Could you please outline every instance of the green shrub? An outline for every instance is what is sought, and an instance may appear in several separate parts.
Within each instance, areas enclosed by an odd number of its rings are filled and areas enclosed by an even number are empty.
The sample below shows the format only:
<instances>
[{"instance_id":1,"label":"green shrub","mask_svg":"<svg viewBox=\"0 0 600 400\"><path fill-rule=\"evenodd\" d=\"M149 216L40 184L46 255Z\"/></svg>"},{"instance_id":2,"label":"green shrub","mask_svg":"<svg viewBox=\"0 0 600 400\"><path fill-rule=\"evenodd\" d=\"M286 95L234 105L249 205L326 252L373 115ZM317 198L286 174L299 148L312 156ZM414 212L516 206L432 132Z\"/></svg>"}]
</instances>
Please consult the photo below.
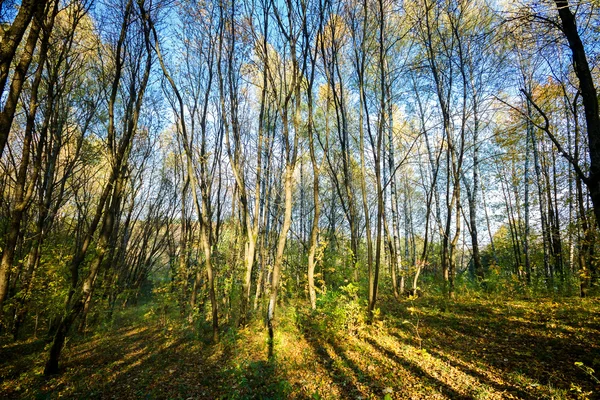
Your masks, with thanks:
<instances>
[{"instance_id":1,"label":"green shrub","mask_svg":"<svg viewBox=\"0 0 600 400\"><path fill-rule=\"evenodd\" d=\"M356 334L364 325L366 320L366 302L358 297L358 286L350 282L348 285L338 288L338 290L330 291L317 299L317 310L310 315L310 324L314 326L322 332L335 333L342 333L352 335Z\"/></svg>"}]
</instances>

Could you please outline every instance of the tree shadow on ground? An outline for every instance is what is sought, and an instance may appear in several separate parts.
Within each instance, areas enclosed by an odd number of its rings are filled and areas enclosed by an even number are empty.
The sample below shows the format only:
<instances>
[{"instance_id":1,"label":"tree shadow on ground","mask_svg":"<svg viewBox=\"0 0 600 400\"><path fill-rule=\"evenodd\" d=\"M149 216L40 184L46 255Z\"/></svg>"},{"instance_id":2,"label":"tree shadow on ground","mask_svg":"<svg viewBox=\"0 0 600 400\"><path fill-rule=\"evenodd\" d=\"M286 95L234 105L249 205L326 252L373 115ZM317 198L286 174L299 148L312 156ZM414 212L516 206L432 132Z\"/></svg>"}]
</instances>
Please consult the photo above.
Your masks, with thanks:
<instances>
[{"instance_id":1,"label":"tree shadow on ground","mask_svg":"<svg viewBox=\"0 0 600 400\"><path fill-rule=\"evenodd\" d=\"M39 339L22 342L11 342L0 346L0 397L3 397L2 393L3 387L3 382L9 382L18 379L23 372L32 368L39 356L44 350L46 343Z\"/></svg>"},{"instance_id":2,"label":"tree shadow on ground","mask_svg":"<svg viewBox=\"0 0 600 400\"><path fill-rule=\"evenodd\" d=\"M323 337L319 338L314 335L314 333L304 328L303 333L304 337L316 356L317 361L323 368L331 379L334 384L342 395L342 398L354 399L362 393L355 381L361 379L361 371L357 370L356 366L350 363L350 368L352 368L353 374L352 376L339 366L327 350L325 346L330 345L339 356L341 352L335 347L331 345L331 341L325 340Z\"/></svg>"},{"instance_id":3,"label":"tree shadow on ground","mask_svg":"<svg viewBox=\"0 0 600 400\"><path fill-rule=\"evenodd\" d=\"M4 388L3 398L20 398L24 397L39 398L58 397L83 398L138 398L143 397L156 398L152 391L154 383L163 381L165 376L171 376L175 371L172 366L180 363L176 356L183 355L188 349L185 339L172 340L164 337L162 328L132 328L116 330L83 342L69 343L64 351L60 374L46 378L41 373L47 355L42 346L36 355L36 359L27 366L11 363L10 368L12 374L22 383L13 387Z\"/></svg>"},{"instance_id":4,"label":"tree shadow on ground","mask_svg":"<svg viewBox=\"0 0 600 400\"><path fill-rule=\"evenodd\" d=\"M197 399L286 399L293 388L278 373L274 360L257 360L238 365L233 364L230 344L207 345L203 339L177 332L168 332L161 327L132 328L116 330L81 342L71 343L64 351L60 374L47 378L41 375L46 354L41 347L31 353L39 359L28 365L19 365L13 362L7 362L7 368L13 377L28 376L20 384L10 388L0 388L0 398L54 398L58 397L96 399L164 399L168 398Z\"/></svg>"},{"instance_id":5,"label":"tree shadow on ground","mask_svg":"<svg viewBox=\"0 0 600 400\"><path fill-rule=\"evenodd\" d=\"M598 356L598 327L589 321L579 321L567 312L557 313L549 320L540 313L532 316L484 305L452 305L453 312L440 312L427 303L420 308L418 330L415 325L400 323L407 312L399 309L395 318L392 311L388 313L392 325L366 327L358 336L350 336L307 318L295 322L286 339L300 342L295 354L305 354L308 360L288 359L291 353L278 344L275 349L280 352L269 359L263 341L255 335L259 329L224 334L221 344L213 345L198 331L173 329L154 324L134 325L72 340L66 346L60 375L46 379L41 374L46 355L42 340L3 345L0 349L0 377L9 383L0 386L0 398L34 398L155 399L172 398L195 399L261 399L310 398L313 394L303 387L302 378L318 379L319 383L310 387L325 397L355 399L359 397L382 398L389 385L397 398L470 398L487 389L502 397L534 398L551 397L550 387L559 388L569 395L570 384L575 383L586 392L596 389L590 379L574 365L575 360L591 365ZM250 341L254 343L251 350L243 351ZM428 351L420 353L420 344Z\"/></svg>"},{"instance_id":6,"label":"tree shadow on ground","mask_svg":"<svg viewBox=\"0 0 600 400\"><path fill-rule=\"evenodd\" d=\"M461 399L472 398L462 394L415 363L403 357L384 347L372 339L362 335L354 339L361 350L370 349L363 356L367 357L368 362L362 367L352 360L349 349L341 343L348 342L348 338L331 336L317 331L309 326L303 330L304 336L318 357L318 361L327 372L344 398L355 399L357 396L383 398L386 392L386 387L390 385L403 392L404 396L420 398L443 395L455 399ZM402 379L406 378L407 373L412 382L418 382L417 388L404 387ZM385 378L385 369L393 374L392 381ZM400 369L405 376L400 378Z\"/></svg>"},{"instance_id":7,"label":"tree shadow on ground","mask_svg":"<svg viewBox=\"0 0 600 400\"><path fill-rule=\"evenodd\" d=\"M545 315L541 312L526 315L523 311L507 308L499 308L484 304L464 304L456 303L452 305L452 312L438 312L427 306L423 307L425 311L420 318L421 326L421 333L428 351L445 362L500 391L508 391L519 397L528 398L538 398L540 393L527 386L527 379L534 385L538 383L569 391L572 384L576 384L585 391L599 391L600 387L594 387L591 379L575 366L575 362L582 362L597 369L599 365L600 344L598 340L600 332L600 325L576 320L567 312L558 312L551 315ZM515 386L503 385L486 378L484 374L467 365L477 365L481 368L492 368L500 374L502 380ZM398 340L407 341L402 335L391 332Z\"/></svg>"},{"instance_id":8,"label":"tree shadow on ground","mask_svg":"<svg viewBox=\"0 0 600 400\"><path fill-rule=\"evenodd\" d=\"M453 387L438 379L421 367L407 359L402 357L391 350L386 348L371 338L366 337L362 339L369 344L376 351L380 353L388 359L398 364L415 376L418 377L426 382L431 386L438 387L442 393L454 399L470 399L472 396L466 396L456 391Z\"/></svg>"},{"instance_id":9,"label":"tree shadow on ground","mask_svg":"<svg viewBox=\"0 0 600 400\"><path fill-rule=\"evenodd\" d=\"M492 380L484 374L469 366L462 362L451 360L450 358L438 351L430 349L429 351L433 356L468 375L481 382L482 382L500 392L505 392L512 393L520 398L527 399L535 399L537 396L514 386L499 383Z\"/></svg>"}]
</instances>

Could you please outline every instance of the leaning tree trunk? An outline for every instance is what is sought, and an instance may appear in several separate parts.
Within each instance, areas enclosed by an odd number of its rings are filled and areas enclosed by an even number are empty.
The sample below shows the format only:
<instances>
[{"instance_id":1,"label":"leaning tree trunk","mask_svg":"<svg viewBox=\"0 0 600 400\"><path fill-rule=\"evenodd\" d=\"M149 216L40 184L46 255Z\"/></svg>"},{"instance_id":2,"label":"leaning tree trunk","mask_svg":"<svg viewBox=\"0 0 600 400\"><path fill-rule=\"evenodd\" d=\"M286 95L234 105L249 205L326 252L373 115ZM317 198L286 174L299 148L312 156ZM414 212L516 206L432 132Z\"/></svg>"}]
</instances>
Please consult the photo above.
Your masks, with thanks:
<instances>
[{"instance_id":1,"label":"leaning tree trunk","mask_svg":"<svg viewBox=\"0 0 600 400\"><path fill-rule=\"evenodd\" d=\"M17 48L29 20L33 18L26 42L20 59L14 71L10 87L2 110L0 114L0 158L6 145L21 93L27 78L27 72L31 63L44 21L47 0L23 1L21 9L7 35L0 46L0 93L3 93L9 70ZM51 22L44 28L48 30L45 35L48 39L53 26L54 17L58 11L56 2L51 18ZM46 57L47 47L40 52L40 57ZM32 16L26 15L30 12L34 12Z\"/></svg>"}]
</instances>

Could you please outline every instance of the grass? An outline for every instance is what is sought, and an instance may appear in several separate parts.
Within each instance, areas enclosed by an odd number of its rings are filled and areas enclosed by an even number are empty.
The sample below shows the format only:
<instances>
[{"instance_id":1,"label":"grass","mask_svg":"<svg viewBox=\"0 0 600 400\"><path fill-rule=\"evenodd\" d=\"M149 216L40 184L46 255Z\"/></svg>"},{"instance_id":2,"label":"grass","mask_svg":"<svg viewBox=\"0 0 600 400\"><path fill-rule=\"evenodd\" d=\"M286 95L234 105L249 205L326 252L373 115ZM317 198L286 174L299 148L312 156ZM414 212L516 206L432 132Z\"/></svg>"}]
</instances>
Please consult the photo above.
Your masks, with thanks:
<instances>
[{"instance_id":1,"label":"grass","mask_svg":"<svg viewBox=\"0 0 600 400\"><path fill-rule=\"evenodd\" d=\"M446 306L437 297L398 302L383 298L379 318L369 325L363 323L348 329L328 323L330 316L324 311L309 312L304 305L279 309L273 357L269 359L266 329L258 319L244 329L224 331L220 344L212 345L173 316L164 321L142 308L124 310L115 325L102 327L94 334L73 339L66 344L60 375L46 379L42 375L46 344L38 339L12 343L5 341L0 345L0 398L203 399L289 398L304 399L517 399L600 398L600 386L595 379L600 368L600 304L594 299L537 300L533 301L513 300L460 299Z\"/></svg>"}]
</instances>

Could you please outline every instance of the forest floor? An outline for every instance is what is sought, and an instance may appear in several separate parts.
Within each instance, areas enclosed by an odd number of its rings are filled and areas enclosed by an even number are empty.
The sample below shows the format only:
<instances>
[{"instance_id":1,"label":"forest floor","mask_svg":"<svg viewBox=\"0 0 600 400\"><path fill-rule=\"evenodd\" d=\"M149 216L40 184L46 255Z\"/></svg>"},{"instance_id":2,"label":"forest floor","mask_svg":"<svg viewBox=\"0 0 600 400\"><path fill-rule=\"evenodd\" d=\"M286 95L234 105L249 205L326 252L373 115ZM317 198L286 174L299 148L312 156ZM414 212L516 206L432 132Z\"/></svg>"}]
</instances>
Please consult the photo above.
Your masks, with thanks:
<instances>
[{"instance_id":1,"label":"forest floor","mask_svg":"<svg viewBox=\"0 0 600 400\"><path fill-rule=\"evenodd\" d=\"M438 299L426 298L404 301L382 309L379 319L371 325L357 324L351 330L329 327L315 314L290 306L279 311L272 357L268 355L267 332L260 320L243 329L226 331L216 346L174 320L158 316L147 306L125 310L112 327L102 327L93 334L70 339L63 354L61 374L47 379L42 376L47 344L39 339L12 343L0 341L0 398L204 399L281 398L314 399L401 399L600 398L600 372L600 360L600 304L597 299L523 300L462 299L444 307Z\"/></svg>"}]
</instances>

